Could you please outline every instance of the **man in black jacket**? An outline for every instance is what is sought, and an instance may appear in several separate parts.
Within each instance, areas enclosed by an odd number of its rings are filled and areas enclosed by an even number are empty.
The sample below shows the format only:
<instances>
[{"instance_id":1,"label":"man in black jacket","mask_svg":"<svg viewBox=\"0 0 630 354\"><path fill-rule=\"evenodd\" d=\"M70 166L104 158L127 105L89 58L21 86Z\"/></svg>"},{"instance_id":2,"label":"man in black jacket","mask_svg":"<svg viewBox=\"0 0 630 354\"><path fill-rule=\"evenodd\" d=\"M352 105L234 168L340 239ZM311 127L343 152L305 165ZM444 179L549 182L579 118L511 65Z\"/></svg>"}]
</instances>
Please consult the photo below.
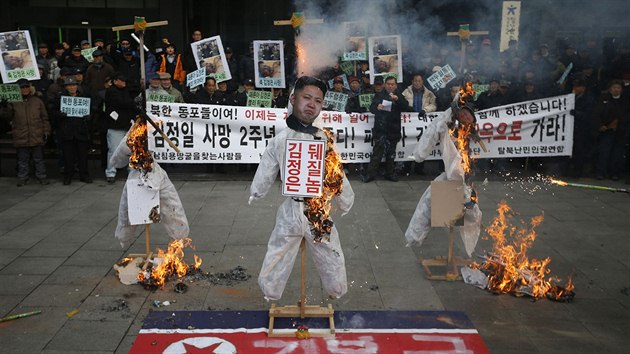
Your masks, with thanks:
<instances>
[{"instance_id":1,"label":"man in black jacket","mask_svg":"<svg viewBox=\"0 0 630 354\"><path fill-rule=\"evenodd\" d=\"M374 125L372 130L373 148L371 159L366 173L362 177L363 182L367 183L373 180L379 171L383 155L385 155L385 179L395 182L399 180L394 171L395 164L394 162L396 151L396 146L401 137L401 113L409 109L409 103L397 89L396 78L390 76L385 79L385 90L375 95L369 110L374 114Z\"/></svg>"},{"instance_id":2,"label":"man in black jacket","mask_svg":"<svg viewBox=\"0 0 630 354\"><path fill-rule=\"evenodd\" d=\"M221 93L217 89L216 79L213 77L207 77L205 83L203 87L197 90L193 97L193 103L202 104L208 104L217 105L221 104L223 98Z\"/></svg>"},{"instance_id":3,"label":"man in black jacket","mask_svg":"<svg viewBox=\"0 0 630 354\"><path fill-rule=\"evenodd\" d=\"M105 115L105 127L107 130L107 140L108 148L107 167L105 171L108 184L114 184L117 170L110 161L114 151L124 137L130 127L138 112L134 101L126 87L127 78L122 74L118 73L114 75L113 84L106 92L105 97L106 110Z\"/></svg>"}]
</instances>

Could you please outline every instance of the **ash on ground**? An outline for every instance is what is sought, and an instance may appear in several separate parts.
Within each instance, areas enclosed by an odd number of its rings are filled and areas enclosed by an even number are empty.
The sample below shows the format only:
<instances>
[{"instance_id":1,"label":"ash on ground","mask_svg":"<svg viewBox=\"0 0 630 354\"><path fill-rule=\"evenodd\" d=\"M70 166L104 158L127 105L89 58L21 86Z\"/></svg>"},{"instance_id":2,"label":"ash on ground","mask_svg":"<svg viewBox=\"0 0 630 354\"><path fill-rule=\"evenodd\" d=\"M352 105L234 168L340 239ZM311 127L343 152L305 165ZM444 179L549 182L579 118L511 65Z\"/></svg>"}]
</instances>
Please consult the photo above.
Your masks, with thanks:
<instances>
[{"instance_id":1,"label":"ash on ground","mask_svg":"<svg viewBox=\"0 0 630 354\"><path fill-rule=\"evenodd\" d=\"M189 273L186 277L184 281L193 282L202 280L206 280L213 285L232 286L240 282L246 281L250 279L251 275L246 273L246 269L241 266L238 266L233 269L225 273L221 272L213 273L206 273L199 269Z\"/></svg>"},{"instance_id":2,"label":"ash on ground","mask_svg":"<svg viewBox=\"0 0 630 354\"><path fill-rule=\"evenodd\" d=\"M131 316L130 309L127 303L124 299L115 299L111 304L107 305L103 305L101 309L105 312L121 312L121 317L124 318L130 318Z\"/></svg>"}]
</instances>

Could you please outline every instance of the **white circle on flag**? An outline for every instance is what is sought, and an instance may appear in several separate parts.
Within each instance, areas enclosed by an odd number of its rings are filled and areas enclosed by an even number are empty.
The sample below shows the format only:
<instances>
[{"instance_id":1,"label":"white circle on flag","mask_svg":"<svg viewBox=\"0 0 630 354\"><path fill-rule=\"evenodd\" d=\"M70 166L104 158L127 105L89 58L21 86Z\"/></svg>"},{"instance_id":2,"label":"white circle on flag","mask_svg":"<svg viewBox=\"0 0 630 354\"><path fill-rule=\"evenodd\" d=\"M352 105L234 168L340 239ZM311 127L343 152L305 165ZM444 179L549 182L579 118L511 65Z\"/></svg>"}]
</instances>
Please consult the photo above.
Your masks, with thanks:
<instances>
[{"instance_id":1,"label":"white circle on flag","mask_svg":"<svg viewBox=\"0 0 630 354\"><path fill-rule=\"evenodd\" d=\"M217 354L234 354L237 352L235 346L228 341L217 337L191 337L171 344L162 352L165 354L184 354L187 352L185 344L201 349L216 345L212 353Z\"/></svg>"}]
</instances>

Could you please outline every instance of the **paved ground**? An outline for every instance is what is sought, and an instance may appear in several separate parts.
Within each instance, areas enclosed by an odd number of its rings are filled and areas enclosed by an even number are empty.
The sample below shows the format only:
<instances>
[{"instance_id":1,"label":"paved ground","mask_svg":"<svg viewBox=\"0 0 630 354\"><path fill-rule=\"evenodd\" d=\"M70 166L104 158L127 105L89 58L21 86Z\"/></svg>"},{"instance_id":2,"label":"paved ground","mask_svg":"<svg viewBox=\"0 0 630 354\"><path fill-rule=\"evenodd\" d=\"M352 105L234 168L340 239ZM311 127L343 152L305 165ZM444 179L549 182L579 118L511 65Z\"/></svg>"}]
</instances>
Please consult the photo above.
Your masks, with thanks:
<instances>
[{"instance_id":1,"label":"paved ground","mask_svg":"<svg viewBox=\"0 0 630 354\"><path fill-rule=\"evenodd\" d=\"M111 266L130 252L144 252L143 234L129 250L122 250L113 237L122 181L110 186L101 178L88 185L77 181L64 187L57 178L48 187L32 183L18 189L12 176L0 179L0 316L40 310L41 315L0 323L0 348L5 353L127 353L155 299L177 301L166 309L205 310L243 309L260 310L268 308L256 283L277 207L282 198L277 187L265 200L248 207L247 202L251 172L236 174L204 174L196 170L190 173L172 173L190 223L196 252L204 260L203 271L225 272L238 266L244 266L253 278L231 286L215 286L203 281L192 283L185 294L174 293L169 283L164 290L150 292L137 285L122 286ZM423 247L405 248L403 235L420 195L429 184L429 177L409 176L398 183L378 180L367 185L350 176L356 196L354 208L347 216L335 218L346 258L350 290L346 296L333 302L337 310L453 310L466 312L493 353L626 353L630 343L630 197L626 194L547 186L540 183L502 181L495 178L479 190L485 225L495 216L496 203L503 198L525 219L544 212L545 219L530 255L537 258L552 257L551 272L561 277L573 272L577 296L570 304L492 294L460 282L427 281L417 259L447 254L447 231L434 228ZM319 280L311 274L308 280L308 299L310 303L326 303ZM294 271L281 305L291 303L298 298L298 272ZM154 245L162 248L169 241L160 225L151 228ZM481 239L477 251L490 249L490 242ZM12 174L5 159L2 172L6 176ZM461 242L456 240L457 255L464 256ZM623 187L619 182L604 181L599 183ZM75 309L80 311L69 319L65 314ZM583 183L598 183L587 178Z\"/></svg>"}]
</instances>

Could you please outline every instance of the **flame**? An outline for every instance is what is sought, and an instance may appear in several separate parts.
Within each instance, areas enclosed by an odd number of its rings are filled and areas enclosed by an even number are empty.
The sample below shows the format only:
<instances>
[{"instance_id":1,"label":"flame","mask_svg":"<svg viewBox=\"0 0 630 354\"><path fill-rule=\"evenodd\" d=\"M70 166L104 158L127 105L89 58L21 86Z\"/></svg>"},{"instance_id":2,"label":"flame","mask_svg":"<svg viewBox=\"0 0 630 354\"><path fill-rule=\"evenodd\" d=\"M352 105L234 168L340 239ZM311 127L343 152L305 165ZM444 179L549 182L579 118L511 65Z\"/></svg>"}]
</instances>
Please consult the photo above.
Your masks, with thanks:
<instances>
[{"instance_id":1,"label":"flame","mask_svg":"<svg viewBox=\"0 0 630 354\"><path fill-rule=\"evenodd\" d=\"M459 93L459 105L461 106L465 105L466 101L471 100L474 98L475 90L473 89L473 85L472 81L468 81L463 85L461 87Z\"/></svg>"},{"instance_id":2,"label":"flame","mask_svg":"<svg viewBox=\"0 0 630 354\"><path fill-rule=\"evenodd\" d=\"M184 255L183 248L191 246L192 241L189 237L170 241L166 252L158 248L152 268L145 273L144 271L139 273L138 280L148 288L161 288L171 276L176 276L180 279L188 273L190 267L184 260ZM194 255L195 263L192 268L196 269L201 265L202 261L198 256ZM156 258L162 262L155 262Z\"/></svg>"},{"instance_id":3,"label":"flame","mask_svg":"<svg viewBox=\"0 0 630 354\"><path fill-rule=\"evenodd\" d=\"M304 39L299 39L295 41L297 61L298 76L304 75L307 73L308 69L307 58L305 46L305 45L300 41Z\"/></svg>"},{"instance_id":4,"label":"flame","mask_svg":"<svg viewBox=\"0 0 630 354\"><path fill-rule=\"evenodd\" d=\"M129 159L129 166L137 170L143 170L147 172L150 172L152 168L153 159L148 147L147 127L147 123L138 118L129 133L127 140L127 144L131 150L131 155Z\"/></svg>"},{"instance_id":5,"label":"flame","mask_svg":"<svg viewBox=\"0 0 630 354\"><path fill-rule=\"evenodd\" d=\"M549 178L549 179L552 184L556 184L562 186L567 186L568 184L567 182L560 180L555 179L553 178Z\"/></svg>"},{"instance_id":6,"label":"flame","mask_svg":"<svg viewBox=\"0 0 630 354\"><path fill-rule=\"evenodd\" d=\"M327 137L327 147L325 161L325 175L323 183L323 191L321 197L307 198L304 199L305 207L304 214L312 225L311 231L313 232L315 242L321 242L325 239L329 241L333 224L332 220L328 218L331 208L331 199L336 195L341 194L344 175L342 161L340 156L334 149L334 134L328 130L324 130Z\"/></svg>"},{"instance_id":7,"label":"flame","mask_svg":"<svg viewBox=\"0 0 630 354\"><path fill-rule=\"evenodd\" d=\"M457 148L461 155L461 164L464 171L467 174L471 172L471 161L469 145L470 141L470 135L472 131L473 127L472 125L461 125L450 131L451 136L456 137L456 144Z\"/></svg>"},{"instance_id":8,"label":"flame","mask_svg":"<svg viewBox=\"0 0 630 354\"><path fill-rule=\"evenodd\" d=\"M570 300L574 295L572 291L573 287L571 278L569 278L567 285L563 288L552 284L552 278L545 279L551 271L548 267L551 262L550 257L540 260L527 258L527 250L531 248L537 236L535 228L539 226L544 219L543 215L536 216L531 219L528 225L521 221L520 227L514 226L511 221L514 215L513 210L507 205L505 201L501 201L497 209L498 215L486 230L493 241L493 247L491 255L486 258L486 262L480 265L476 264L472 267L483 270L488 276L488 290L497 293L509 293L517 295L528 294L536 298L547 296L556 300L565 299Z\"/></svg>"}]
</instances>

